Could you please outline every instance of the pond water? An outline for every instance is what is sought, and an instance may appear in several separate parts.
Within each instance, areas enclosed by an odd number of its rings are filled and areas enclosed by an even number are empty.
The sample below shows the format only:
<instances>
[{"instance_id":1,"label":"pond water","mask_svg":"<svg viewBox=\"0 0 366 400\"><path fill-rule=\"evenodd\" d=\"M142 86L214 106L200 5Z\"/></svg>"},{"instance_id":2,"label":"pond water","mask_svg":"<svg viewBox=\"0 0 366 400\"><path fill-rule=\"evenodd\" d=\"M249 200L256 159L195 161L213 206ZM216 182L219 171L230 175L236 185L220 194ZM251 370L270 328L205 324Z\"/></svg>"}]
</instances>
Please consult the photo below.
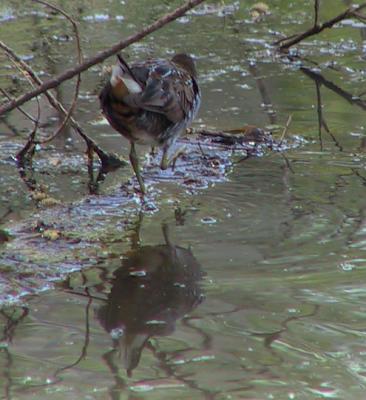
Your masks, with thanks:
<instances>
[{"instance_id":1,"label":"pond water","mask_svg":"<svg viewBox=\"0 0 366 400\"><path fill-rule=\"evenodd\" d=\"M312 25L313 1L268 1L270 14L255 22L250 17L251 2L228 1L208 3L126 50L131 60L152 56L164 57L183 50L196 55L203 95L201 111L194 124L195 128L231 129L250 124L273 129L279 137L290 115L292 120L287 134L303 137L302 145L284 153L270 152L235 164L226 178L206 188L192 191L167 180L157 186L159 194L155 213L139 213L139 207L119 203L114 215L108 196L132 175L129 166L109 174L101 186L101 195L88 198L99 207L93 214L77 216L99 240L80 241L89 250L88 257L71 259L72 270L79 259L79 270L66 274L53 260L54 256L70 260L70 253L55 242L42 242L43 264L33 271L36 260L26 236L16 243L19 224L30 224L39 213L11 158L23 145L32 126L17 110L0 121L0 209L2 226L16 237L0 245L0 274L14 285L14 302L0 295L0 397L6 399L336 399L364 399L366 384L366 271L365 136L364 65L366 54L366 25L348 20L298 46L306 62L291 62L275 54L270 45L282 33L290 35ZM66 21L44 8L6 0L0 4L0 39L25 58L45 79L75 63L74 39ZM87 57L117 41L180 3L158 0L80 1L59 3L79 21L84 52ZM78 205L88 195L87 174L83 143L69 131L36 153L35 176L62 203ZM82 76L81 98L74 117L103 148L127 154L127 143L100 121L97 93L101 85L102 66L96 66ZM5 57L0 58L0 86L16 95L29 86L25 78L13 76L17 72ZM42 102L41 135L51 135L58 123L58 116ZM331 18L350 4L346 1L322 0L320 19ZM16 298L23 281L31 276L38 284L34 294ZM68 82L57 93L58 98L69 103L73 94L73 82ZM24 106L28 112L37 113L36 101Z\"/></svg>"}]
</instances>

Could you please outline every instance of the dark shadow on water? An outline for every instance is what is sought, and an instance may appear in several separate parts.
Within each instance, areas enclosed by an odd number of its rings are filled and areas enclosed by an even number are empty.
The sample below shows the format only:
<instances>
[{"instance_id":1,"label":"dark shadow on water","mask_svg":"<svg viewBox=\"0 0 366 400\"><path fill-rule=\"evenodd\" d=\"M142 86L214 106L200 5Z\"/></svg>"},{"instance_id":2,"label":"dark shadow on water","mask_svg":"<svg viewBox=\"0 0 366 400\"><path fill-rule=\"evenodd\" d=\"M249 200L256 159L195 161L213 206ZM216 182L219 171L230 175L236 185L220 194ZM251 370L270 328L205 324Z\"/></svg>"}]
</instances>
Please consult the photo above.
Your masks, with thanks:
<instances>
[{"instance_id":1,"label":"dark shadow on water","mask_svg":"<svg viewBox=\"0 0 366 400\"><path fill-rule=\"evenodd\" d=\"M201 267L190 250L177 246L170 242L166 224L163 228L165 244L153 246L145 246L132 250L122 262L122 266L116 270L111 281L112 288L108 296L106 305L102 306L98 312L98 319L105 330L111 334L113 343L113 350L104 356L109 366L116 361L112 360L118 352L122 363L129 376L139 363L142 351L150 337L171 335L175 329L176 322L199 305L203 299L203 295L199 282L202 278L203 274Z\"/></svg>"},{"instance_id":2,"label":"dark shadow on water","mask_svg":"<svg viewBox=\"0 0 366 400\"><path fill-rule=\"evenodd\" d=\"M149 343L149 339L153 337L173 335L177 321L185 317L201 303L204 297L200 282L204 275L201 266L190 250L176 245L171 241L167 224L162 224L163 244L147 246L140 246L140 232L142 217L140 217L133 232L131 250L122 256L121 266L114 270L112 277L107 261L102 267L98 267L100 282L89 287L86 276L81 272L82 287L74 287L69 279L62 284L64 290L75 295L82 296L87 298L85 318L85 335L84 344L79 356L72 364L63 367L54 374L57 383L59 374L64 371L75 367L87 356L88 346L91 341L89 325L89 310L92 303L102 304L97 310L96 316L100 324L112 338L112 349L105 352L102 358L113 375L115 384L110 390L111 399L120 398L121 391L127 388L125 373L120 373L121 368L126 370L127 376L131 377L134 369L138 366L143 351L145 347L151 352L161 365L161 360ZM174 377L174 371L167 371L161 366L168 376Z\"/></svg>"}]
</instances>

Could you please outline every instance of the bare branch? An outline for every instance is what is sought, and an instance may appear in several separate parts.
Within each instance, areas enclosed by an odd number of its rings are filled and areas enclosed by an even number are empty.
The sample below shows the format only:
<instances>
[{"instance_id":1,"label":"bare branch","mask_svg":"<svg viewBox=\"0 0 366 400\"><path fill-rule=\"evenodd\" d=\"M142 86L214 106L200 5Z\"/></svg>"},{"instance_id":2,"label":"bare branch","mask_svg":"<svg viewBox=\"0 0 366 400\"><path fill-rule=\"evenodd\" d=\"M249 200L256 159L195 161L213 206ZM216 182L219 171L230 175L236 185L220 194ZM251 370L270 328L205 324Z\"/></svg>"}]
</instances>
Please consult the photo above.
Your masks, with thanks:
<instances>
[{"instance_id":1,"label":"bare branch","mask_svg":"<svg viewBox=\"0 0 366 400\"><path fill-rule=\"evenodd\" d=\"M296 44L309 37L319 33L326 29L330 28L341 21L348 18L360 18L360 11L366 8L366 2L365 2L358 6L352 6L348 8L340 14L321 24L315 23L312 27L305 31L295 36L287 37L279 40L274 43L275 46L280 44L280 50L286 50L290 47ZM318 5L315 5L315 22L318 18Z\"/></svg>"},{"instance_id":2,"label":"bare branch","mask_svg":"<svg viewBox=\"0 0 366 400\"><path fill-rule=\"evenodd\" d=\"M280 145L282 144L284 139L286 136L290 125L292 121L292 115L290 114L284 128L280 139L279 144Z\"/></svg>"},{"instance_id":3,"label":"bare branch","mask_svg":"<svg viewBox=\"0 0 366 400\"><path fill-rule=\"evenodd\" d=\"M321 98L320 85L319 81L315 80L314 81L316 86L317 102L317 106L318 126L318 134L320 146L320 151L323 151L323 147L322 130L322 123L323 119L322 110L322 103Z\"/></svg>"},{"instance_id":4,"label":"bare branch","mask_svg":"<svg viewBox=\"0 0 366 400\"><path fill-rule=\"evenodd\" d=\"M314 7L314 27L318 26L319 22L319 0L315 0Z\"/></svg>"},{"instance_id":5,"label":"bare branch","mask_svg":"<svg viewBox=\"0 0 366 400\"><path fill-rule=\"evenodd\" d=\"M34 124L33 129L29 135L26 143L24 147L16 154L16 158L18 162L18 166L21 168L25 166L26 158L27 154L29 154L29 163L32 164L32 158L34 153L35 147L35 139L39 125L41 114L41 109L38 95L36 98L37 102L37 118L33 120ZM27 80L34 89L34 85L31 79L27 73L22 67L22 66L18 64L13 60L12 60L20 70ZM25 180L26 182L26 174L24 174ZM32 180L28 181L31 183Z\"/></svg>"},{"instance_id":6,"label":"bare branch","mask_svg":"<svg viewBox=\"0 0 366 400\"><path fill-rule=\"evenodd\" d=\"M172 21L182 16L188 11L204 1L205 0L188 0L185 4L160 18L137 33L128 37L109 48L96 54L95 56L87 59L82 64L67 70L42 84L38 88L19 97L13 101L3 104L0 108L0 116L7 112L28 101L42 93L57 86L63 82L72 78L78 74L103 61L107 58L117 53L131 44L138 41Z\"/></svg>"},{"instance_id":7,"label":"bare branch","mask_svg":"<svg viewBox=\"0 0 366 400\"><path fill-rule=\"evenodd\" d=\"M325 87L326 87L343 98L351 104L355 104L356 105L366 111L366 102L358 97L354 96L352 93L348 92L335 84L331 81L326 79L320 74L306 67L301 67L300 70L307 76L313 80L318 82Z\"/></svg>"},{"instance_id":8,"label":"bare branch","mask_svg":"<svg viewBox=\"0 0 366 400\"><path fill-rule=\"evenodd\" d=\"M325 131L326 131L333 141L336 147L341 151L343 151L343 147L332 132L329 127L323 115L322 105L322 101L320 88L322 83L323 83L317 76L313 76L311 70L310 72L305 68L301 68L302 72L309 77L314 80L316 86L317 100L318 127L320 147L321 151L323 151L323 146L322 133L323 127Z\"/></svg>"},{"instance_id":9,"label":"bare branch","mask_svg":"<svg viewBox=\"0 0 366 400\"><path fill-rule=\"evenodd\" d=\"M34 123L36 122L36 118L35 118L26 111L21 107L20 106L16 108L27 118ZM1 88L0 87L0 91L9 101L13 101L14 100L5 89Z\"/></svg>"},{"instance_id":10,"label":"bare branch","mask_svg":"<svg viewBox=\"0 0 366 400\"><path fill-rule=\"evenodd\" d=\"M85 141L88 147L90 147L95 150L99 157L101 161L103 166L109 165L119 166L123 164L119 159L110 154L105 153L91 138L89 138L74 118L70 117L70 121L72 126L76 131ZM41 86L42 82L35 71L26 63L10 48L0 41L0 48L6 51L8 55L24 69L29 75L33 82ZM52 93L45 91L45 95L51 105L57 110L63 114L67 116L67 111L59 101L55 97Z\"/></svg>"},{"instance_id":11,"label":"bare branch","mask_svg":"<svg viewBox=\"0 0 366 400\"><path fill-rule=\"evenodd\" d=\"M72 24L75 35L79 66L83 60L81 46L80 41L80 37L77 24L72 17L68 15L65 11L43 0L32 0L35 2L46 6L60 13ZM81 75L80 72L77 76L77 79L72 103L63 121L58 128L55 133L48 138L40 142L43 144L52 141L64 128L75 110L79 94L79 90L81 81Z\"/></svg>"},{"instance_id":12,"label":"bare branch","mask_svg":"<svg viewBox=\"0 0 366 400\"><path fill-rule=\"evenodd\" d=\"M38 96L36 97L37 103L37 117L35 118L27 112L20 107L16 107L19 111L34 123L33 129L29 135L26 143L22 149L17 153L16 158L18 162L21 167L25 165L25 159L26 155L30 152L30 163L32 160L32 156L33 154L32 149L34 149L35 143L35 139L36 135L39 125L41 114L41 109L39 100ZM33 83L30 77L20 64L15 61L14 59L10 58L12 62L16 67L23 74L25 78L34 89ZM10 100L12 100L9 94L4 89L0 88L0 91Z\"/></svg>"}]
</instances>

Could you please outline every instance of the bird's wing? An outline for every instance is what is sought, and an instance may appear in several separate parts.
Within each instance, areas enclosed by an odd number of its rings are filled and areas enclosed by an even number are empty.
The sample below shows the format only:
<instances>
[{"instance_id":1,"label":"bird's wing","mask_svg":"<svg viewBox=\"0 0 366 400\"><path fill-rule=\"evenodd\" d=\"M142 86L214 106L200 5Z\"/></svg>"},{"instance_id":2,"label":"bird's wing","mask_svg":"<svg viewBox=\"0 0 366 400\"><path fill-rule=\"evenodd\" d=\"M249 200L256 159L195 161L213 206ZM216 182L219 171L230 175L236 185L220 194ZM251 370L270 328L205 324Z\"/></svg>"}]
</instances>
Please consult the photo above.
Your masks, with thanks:
<instances>
[{"instance_id":1,"label":"bird's wing","mask_svg":"<svg viewBox=\"0 0 366 400\"><path fill-rule=\"evenodd\" d=\"M146 85L142 93L138 95L130 96L130 100L135 106L150 111L162 114L173 123L176 123L187 117L194 104L195 98L198 90L191 76L186 72L177 68L174 64L170 64L159 65L158 67L151 70L147 80Z\"/></svg>"}]
</instances>

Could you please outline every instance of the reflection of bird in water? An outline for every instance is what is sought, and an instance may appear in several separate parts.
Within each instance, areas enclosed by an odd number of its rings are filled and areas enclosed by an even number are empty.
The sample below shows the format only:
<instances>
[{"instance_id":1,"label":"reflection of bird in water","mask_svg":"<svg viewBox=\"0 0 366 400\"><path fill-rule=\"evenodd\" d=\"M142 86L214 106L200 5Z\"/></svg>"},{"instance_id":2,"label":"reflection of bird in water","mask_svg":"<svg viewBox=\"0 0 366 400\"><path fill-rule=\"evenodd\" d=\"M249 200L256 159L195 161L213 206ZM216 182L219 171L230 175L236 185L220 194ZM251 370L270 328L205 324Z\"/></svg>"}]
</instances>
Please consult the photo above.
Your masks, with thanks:
<instances>
[{"instance_id":1,"label":"reflection of bird in water","mask_svg":"<svg viewBox=\"0 0 366 400\"><path fill-rule=\"evenodd\" d=\"M142 194L145 194L145 185L140 174L138 158L135 149L135 143L146 144L163 147L163 156L160 167L165 170L178 154L169 159L168 151L179 136L192 121L197 113L200 103L200 93L196 79L197 75L193 59L185 54L177 54L171 60L153 59L135 63L129 67L122 57L118 56L118 64L114 66L110 80L99 95L102 109L111 126L129 140L131 144L130 153L130 161L139 183Z\"/></svg>"},{"instance_id":2,"label":"reflection of bird in water","mask_svg":"<svg viewBox=\"0 0 366 400\"><path fill-rule=\"evenodd\" d=\"M202 301L203 297L199 282L203 275L200 265L194 257L190 250L171 244L167 236L166 227L164 227L166 244L151 246L145 246L130 252L120 268L115 271L111 290L108 297L106 305L101 307L98 312L98 318L101 324L112 336L115 348L119 350L122 356L123 365L129 374L138 365L143 348L149 337L170 335L175 329L176 320L182 317L193 309Z\"/></svg>"}]
</instances>

